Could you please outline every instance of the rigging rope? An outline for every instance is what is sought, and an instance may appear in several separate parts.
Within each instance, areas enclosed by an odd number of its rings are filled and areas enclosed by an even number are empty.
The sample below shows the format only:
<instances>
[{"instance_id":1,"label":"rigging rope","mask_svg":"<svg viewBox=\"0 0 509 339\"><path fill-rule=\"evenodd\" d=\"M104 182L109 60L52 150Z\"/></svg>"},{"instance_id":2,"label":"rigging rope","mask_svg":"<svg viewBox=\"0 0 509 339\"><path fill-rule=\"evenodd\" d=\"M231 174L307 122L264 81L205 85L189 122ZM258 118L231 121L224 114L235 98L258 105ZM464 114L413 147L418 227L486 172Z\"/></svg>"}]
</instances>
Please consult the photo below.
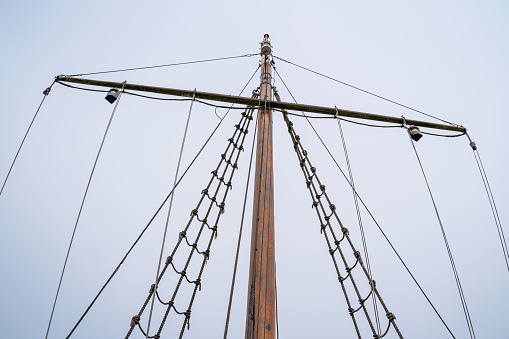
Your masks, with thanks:
<instances>
[{"instance_id":1,"label":"rigging rope","mask_svg":"<svg viewBox=\"0 0 509 339\"><path fill-rule=\"evenodd\" d=\"M453 256L445 232L438 210L425 173L413 139L412 139L409 131L407 131L411 143L415 153L422 173L427 187L432 201L434 208L439 224L443 238L448 254L450 262L453 272L459 294L461 301L469 332L471 338L475 339L475 335L473 325L469 313L466 301L461 284L460 280L454 261Z\"/></svg>"},{"instance_id":2,"label":"rigging rope","mask_svg":"<svg viewBox=\"0 0 509 339\"><path fill-rule=\"evenodd\" d=\"M68 75L65 76L72 77L76 77L88 75L92 75L101 74L121 72L137 70L141 70L165 67L183 65L201 63L207 62L224 60L256 56L260 53L253 53L251 54L247 54L235 56L216 58L193 61L175 63L158 65L139 67L122 69L105 71L94 72L78 74Z\"/></svg>"},{"instance_id":3,"label":"rigging rope","mask_svg":"<svg viewBox=\"0 0 509 339\"><path fill-rule=\"evenodd\" d=\"M93 176L100 155L106 138L121 97L126 82L124 82L113 109L105 131L98 151L91 171L85 191L82 200L71 237L66 255L61 274L52 309L45 338L47 339L49 333L52 320L58 297L69 256L80 218L87 195Z\"/></svg>"},{"instance_id":4,"label":"rigging rope","mask_svg":"<svg viewBox=\"0 0 509 339\"><path fill-rule=\"evenodd\" d=\"M10 167L8 172L1 189L0 190L0 195L1 195L15 163L23 145L28 134L34 122L41 107L49 93L50 93L51 89L56 81L54 80L52 84L43 91L44 96L32 119L19 147L13 160Z\"/></svg>"},{"instance_id":5,"label":"rigging rope","mask_svg":"<svg viewBox=\"0 0 509 339\"><path fill-rule=\"evenodd\" d=\"M243 205L241 220L239 231L238 240L235 259L230 293L226 319L225 324L224 334L223 338L226 339L227 338L229 322L230 318L232 302L237 270L241 241L247 200L249 185L251 175L252 163L254 153L254 149L256 138L256 133L253 133L253 140L252 145L249 165L246 183L245 195ZM256 120L254 129L256 132L258 125L258 120Z\"/></svg>"},{"instance_id":6,"label":"rigging rope","mask_svg":"<svg viewBox=\"0 0 509 339\"><path fill-rule=\"evenodd\" d=\"M99 297L123 264L129 255L140 240L173 193L190 169L194 164L216 132L221 125L224 120L225 116L216 126L205 142L197 153L184 172L180 177L176 184L171 190L159 206L147 224L133 243L115 269L99 291L85 311L65 339L68 339L73 333L89 311Z\"/></svg>"},{"instance_id":7,"label":"rigging rope","mask_svg":"<svg viewBox=\"0 0 509 339\"><path fill-rule=\"evenodd\" d=\"M509 273L509 252L498 213L493 195L488 180L487 175L485 171L476 145L470 138L467 133L467 137L469 138L471 148L472 148L475 159L485 188L497 229L503 252L504 259Z\"/></svg>"},{"instance_id":8,"label":"rigging rope","mask_svg":"<svg viewBox=\"0 0 509 339\"><path fill-rule=\"evenodd\" d=\"M157 279L159 275L167 233L168 226L175 194L172 194L170 199L168 212L165 225L160 254L155 279L154 287L157 292L158 286L158 279ZM193 96L189 110L185 128L182 142L176 169L173 186L176 184L181 163L182 157L190 120L192 110L195 97L196 89L193 92ZM147 328L146 339L148 339L153 310L155 298L152 297L150 312Z\"/></svg>"},{"instance_id":9,"label":"rigging rope","mask_svg":"<svg viewBox=\"0 0 509 339\"><path fill-rule=\"evenodd\" d=\"M193 165L221 125L229 113L229 109L216 126L202 146L190 163L175 185L162 202L147 224L133 243L117 266L103 285L97 294L81 316L77 322L66 337L66 339L69 339L76 329L95 303L104 290L111 281L125 261L134 248L138 243L147 230L175 190ZM239 94L240 96L247 87L260 67L259 65L257 68Z\"/></svg>"},{"instance_id":10,"label":"rigging rope","mask_svg":"<svg viewBox=\"0 0 509 339\"><path fill-rule=\"evenodd\" d=\"M354 314L362 308L374 338L378 339L386 335L388 330L381 336L377 334L365 305L365 301L371 296L373 298L378 298L386 314L389 321L388 328L392 325L400 339L403 338L395 322L396 317L390 312L381 297L363 262L360 254L355 248L350 238L348 229L343 226L336 211L336 208L327 195L325 187L319 179L317 173L316 168L312 166L308 153L301 144L300 136L296 134L292 123L289 119L287 114L283 114L294 148L312 200L312 207L316 211L320 224L320 230L324 236L346 301L349 313L352 319L358 338L362 337ZM362 297L353 276L353 269L359 264L368 282L374 293L370 292L364 299ZM360 305L354 310L349 299L345 283L348 278L355 292ZM349 265L346 259L345 254L340 245L345 238L353 253L353 257L356 259L354 265ZM331 224L332 217L336 220L340 227L342 235L340 239L337 238ZM334 255L337 251L345 267L346 275L342 276L339 270L337 260ZM326 199L330 212L326 212L322 198Z\"/></svg>"},{"instance_id":11,"label":"rigging rope","mask_svg":"<svg viewBox=\"0 0 509 339\"><path fill-rule=\"evenodd\" d=\"M225 202L229 192L232 188L232 181L234 174L238 168L238 162L248 131L254 109L253 107L247 107L235 129L233 136L228 140L228 144L217 165L206 188L202 190L198 204L191 212L190 218L183 230L179 234L179 238L176 245L167 259L157 279L159 283L170 264L180 277L169 302L163 302L159 299L163 305L167 305L166 310L154 338L159 338L171 310L174 309L177 313L185 316L180 333L179 338L182 338L186 327L189 329L191 311L198 289L201 289L201 280L205 265L210 256L210 249L213 241L217 236L219 219L225 210ZM177 295L184 279L194 286L187 310L179 313L175 305ZM183 268L180 272L175 268L173 261L184 238L190 250ZM188 279L187 274L193 255L196 251L203 256L198 275L196 279L192 281ZM153 294L158 292L153 284L147 297L138 314L134 316L129 329L126 335L126 339L131 335L134 328L137 324ZM196 230L197 234L192 244L187 241L187 233L195 219L202 225ZM205 252L198 249L201 236L207 229L211 231ZM200 211L206 198L210 201L208 207L202 207L207 211L200 217ZM216 213L213 228L209 225L208 220L212 213ZM218 204L218 193L224 195ZM217 185L212 191L211 187L216 180ZM212 212L214 205L216 210ZM221 188L224 192L220 193Z\"/></svg>"},{"instance_id":12,"label":"rigging rope","mask_svg":"<svg viewBox=\"0 0 509 339\"><path fill-rule=\"evenodd\" d=\"M370 281L371 289L371 293L374 293L374 285L372 279L372 275L369 258L367 244L365 237L363 225L357 197L355 193L355 186L352 172L350 163L343 131L341 124L340 119L337 120L343 147L348 170L356 209L359 225L363 247L366 264ZM376 298L372 298L377 328L377 334L381 335L380 323L377 305Z\"/></svg>"},{"instance_id":13,"label":"rigging rope","mask_svg":"<svg viewBox=\"0 0 509 339\"><path fill-rule=\"evenodd\" d=\"M359 194L351 184L348 178L343 170L325 143L309 120L308 122L321 143L333 161L343 177L352 188L361 203L366 210L377 227L395 254L410 276L414 282L436 314L442 323L446 328L450 334L452 338L456 338L455 337L451 330L423 289L392 243L364 201ZM284 81L278 73L276 68L274 67L275 72L281 80L287 90L294 100L296 102L295 98ZM306 118L308 117L302 111L303 116Z\"/></svg>"},{"instance_id":14,"label":"rigging rope","mask_svg":"<svg viewBox=\"0 0 509 339\"><path fill-rule=\"evenodd\" d=\"M389 99L382 96L374 93L349 84L318 72L297 64L276 56L273 57L277 59L290 64L318 75L334 81L352 88L365 93L376 97L389 102L405 108L413 111L427 116L446 123L453 126L462 127L462 126L439 118L419 110L413 108L408 106Z\"/></svg>"}]
</instances>

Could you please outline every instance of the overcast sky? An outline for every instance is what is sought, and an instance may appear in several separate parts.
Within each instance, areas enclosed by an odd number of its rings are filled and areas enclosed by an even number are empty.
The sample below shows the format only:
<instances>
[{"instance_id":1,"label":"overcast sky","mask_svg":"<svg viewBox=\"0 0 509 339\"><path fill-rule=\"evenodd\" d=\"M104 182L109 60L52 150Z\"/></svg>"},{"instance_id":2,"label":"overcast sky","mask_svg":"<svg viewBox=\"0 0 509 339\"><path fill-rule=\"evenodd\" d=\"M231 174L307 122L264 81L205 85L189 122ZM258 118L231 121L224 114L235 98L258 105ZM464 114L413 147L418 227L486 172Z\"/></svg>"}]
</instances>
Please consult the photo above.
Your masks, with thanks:
<instances>
[{"instance_id":1,"label":"overcast sky","mask_svg":"<svg viewBox=\"0 0 509 339\"><path fill-rule=\"evenodd\" d=\"M263 34L271 34L274 55L465 127L477 145L489 178L505 233L508 238L509 170L507 133L509 94L509 1L276 1L272 2L212 1L177 2L137 1L108 2L17 1L5 3L0 14L1 43L0 73L0 177L2 183L47 86L60 74L75 74L258 53ZM113 106L104 100L104 93L78 91L55 84L41 109L0 198L0 323L3 337L44 338L64 259L86 185ZM124 95L120 100L85 202L55 312L49 338L65 337L171 189L190 102L162 102ZM468 338L468 331L442 236L426 186L405 130L372 128L343 123L355 182L361 196L457 338ZM416 144L441 216L465 294L477 338L509 338L506 322L509 316L509 277L493 217L468 139L425 136ZM354 329L288 135L279 112L274 113L274 149L277 276L280 338L354 338ZM138 313L154 280L167 209L156 220L72 337L124 337L133 315ZM222 219L193 309L187 338L222 337L249 160L252 126ZM445 338L450 336L364 210L362 214L373 273L380 292L406 338ZM129 72L86 76L98 79L238 95L258 66L258 56L216 62ZM276 68L298 102L429 121L431 119L277 60ZM232 110L176 192L165 252L168 256L228 142L241 115ZM294 118L295 127L359 252L362 248L351 189L305 120ZM249 194L229 338L244 336L252 199ZM212 107L194 104L182 165L186 167L219 121ZM346 165L336 122L317 118L312 122L344 170ZM175 338L174 328L180 328L183 318L172 313L162 337ZM279 78L274 79L283 101L293 101ZM260 83L256 75L242 95L248 96ZM166 300L173 293L169 282L159 288ZM153 320L158 326L163 309L158 307ZM137 328L131 338L143 338ZM388 321L382 312L382 329ZM396 338L393 329L387 337Z\"/></svg>"}]
</instances>

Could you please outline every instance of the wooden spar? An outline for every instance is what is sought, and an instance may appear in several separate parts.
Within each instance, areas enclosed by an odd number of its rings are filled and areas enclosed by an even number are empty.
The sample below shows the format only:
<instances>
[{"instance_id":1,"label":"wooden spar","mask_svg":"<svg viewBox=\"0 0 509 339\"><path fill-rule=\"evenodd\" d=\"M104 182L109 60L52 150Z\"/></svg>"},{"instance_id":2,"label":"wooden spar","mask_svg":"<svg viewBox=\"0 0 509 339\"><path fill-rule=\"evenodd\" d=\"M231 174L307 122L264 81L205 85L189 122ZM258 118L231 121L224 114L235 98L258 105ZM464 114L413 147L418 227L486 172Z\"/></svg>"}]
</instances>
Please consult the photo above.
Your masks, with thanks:
<instances>
[{"instance_id":1,"label":"wooden spar","mask_svg":"<svg viewBox=\"0 0 509 339\"><path fill-rule=\"evenodd\" d=\"M238 104L257 107L261 105L271 107L274 109L282 109L292 111L298 111L330 115L351 118L371 120L390 123L401 124L405 123L402 118L380 115L369 113L326 107L317 106L284 102L272 101L271 99L261 100L245 97L225 95L221 94L186 90L131 84L125 83L125 90L129 90L193 98L207 100ZM56 76L56 82L66 82L111 88L122 88L123 84L118 82L101 81L65 76ZM466 128L460 126L440 124L416 120L406 119L406 124L420 127L461 132L466 132Z\"/></svg>"},{"instance_id":2,"label":"wooden spar","mask_svg":"<svg viewBox=\"0 0 509 339\"><path fill-rule=\"evenodd\" d=\"M246 339L274 339L276 330L275 321L275 262L274 239L274 198L273 165L272 130L272 114L270 106L260 106L258 113L256 167L253 206L253 214L249 278L246 323ZM267 100L272 100L271 69L271 55L262 55L261 72L260 99ZM268 40L268 35L265 35L264 42Z\"/></svg>"}]
</instances>

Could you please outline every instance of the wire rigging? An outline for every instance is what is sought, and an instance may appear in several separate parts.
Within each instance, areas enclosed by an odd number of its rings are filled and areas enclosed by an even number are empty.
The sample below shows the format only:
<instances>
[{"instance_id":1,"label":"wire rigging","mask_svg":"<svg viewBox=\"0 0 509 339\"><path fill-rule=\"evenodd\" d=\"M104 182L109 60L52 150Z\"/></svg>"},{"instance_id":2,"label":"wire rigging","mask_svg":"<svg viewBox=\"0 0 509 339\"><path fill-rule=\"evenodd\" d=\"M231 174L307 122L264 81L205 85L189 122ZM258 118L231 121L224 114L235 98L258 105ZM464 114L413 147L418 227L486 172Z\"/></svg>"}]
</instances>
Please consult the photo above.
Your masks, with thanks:
<instances>
[{"instance_id":1,"label":"wire rigging","mask_svg":"<svg viewBox=\"0 0 509 339\"><path fill-rule=\"evenodd\" d=\"M160 254L155 279L154 287L157 292L159 280L158 282L162 260L167 233L174 198L175 194L172 194L170 199L168 211L165 225ZM185 143L187 134L195 96L196 88L193 93L193 96L189 110L183 137L176 170L175 173L173 187L177 181L182 158ZM147 326L146 339L148 339L153 310L155 298L153 295L152 297L151 307Z\"/></svg>"},{"instance_id":2,"label":"wire rigging","mask_svg":"<svg viewBox=\"0 0 509 339\"><path fill-rule=\"evenodd\" d=\"M158 65L139 67L121 69L104 71L84 73L80 74L66 75L72 77L77 77L89 75L93 75L102 74L122 72L128 71L141 70L166 67L192 64L201 63L224 60L255 56L260 54L258 53L247 54L227 57L216 58L184 62L174 63Z\"/></svg>"},{"instance_id":3,"label":"wire rigging","mask_svg":"<svg viewBox=\"0 0 509 339\"><path fill-rule=\"evenodd\" d=\"M245 194L244 199L241 220L240 225L235 259L230 293L225 324L224 334L223 338L226 339L227 337L230 317L233 297L235 283L237 271L241 242L247 201L249 186L251 175L252 164L254 152L254 148L256 139L256 133L253 133L253 139L247 177L246 182ZM256 132L258 125L258 119L256 119L254 130Z\"/></svg>"},{"instance_id":4,"label":"wire rigging","mask_svg":"<svg viewBox=\"0 0 509 339\"><path fill-rule=\"evenodd\" d=\"M206 188L202 190L200 198L196 206L191 212L189 221L179 234L177 243L167 258L163 268L158 278L159 282L170 265L176 273L180 276L169 301L163 302L158 295L158 299L166 308L157 332L152 336L159 339L163 328L168 320L169 314L172 309L178 314L185 315L179 337L182 338L186 328L189 329L192 306L199 288L201 291L201 280L205 265L210 257L210 251L213 240L217 237L219 221L225 210L227 195L231 191L233 177L238 168L238 162L248 131L254 109L253 107L247 107L235 129L233 135L228 141L226 149L221 155L218 165L211 173L211 177ZM194 285L186 311L178 311L176 303L177 294L185 279L189 284ZM153 293L159 294L153 284L139 312L132 318L131 325L127 333L126 338L130 337L135 326L139 324L140 319ZM190 280L187 275L195 252L202 255L196 280ZM175 256L187 249L188 253L185 263L179 271L174 264ZM202 240L201 235L208 233L208 240ZM194 240L190 243L188 239L195 232ZM181 243L187 245L182 251ZM194 221L198 226L191 228ZM206 246L206 250L203 250L202 246Z\"/></svg>"},{"instance_id":5,"label":"wire rigging","mask_svg":"<svg viewBox=\"0 0 509 339\"><path fill-rule=\"evenodd\" d=\"M159 206L147 224L140 233L119 263L103 285L99 291L66 337L66 339L69 339L74 332L93 306L102 293L111 281L125 261L152 223L180 183L206 147L219 128L230 111L229 109L223 117L215 127L209 136L183 173L180 177L176 184L171 190ZM260 66L259 65L246 84L243 88L239 95L241 95L253 78Z\"/></svg>"},{"instance_id":6,"label":"wire rigging","mask_svg":"<svg viewBox=\"0 0 509 339\"><path fill-rule=\"evenodd\" d=\"M355 191L355 187L349 159L343 132L339 118L338 121L338 125L349 173L350 180L349 183L352 189L352 191L356 208L357 216L361 233L362 240L364 253L366 260L367 275L369 282L371 292L371 296L375 294L375 284L373 280L370 265L367 244L365 238L361 215L359 209L357 196ZM375 317L376 327L377 327L375 335L380 336L381 334L380 323L378 311L376 298L372 298ZM296 102L295 98L293 96L278 72L274 66L275 71L294 100ZM307 119L308 123L313 127L310 121L304 112L302 112L303 116ZM275 90L276 96L279 101L279 94ZM286 110L282 113L287 117ZM307 158L306 154L303 154L306 160ZM313 171L313 176L317 175ZM286 118L287 122L289 124L288 118Z\"/></svg>"},{"instance_id":7,"label":"wire rigging","mask_svg":"<svg viewBox=\"0 0 509 339\"><path fill-rule=\"evenodd\" d=\"M361 203L366 210L377 227L393 251L408 273L414 282L436 314L444 326L445 326L452 338L456 338L455 337L451 330L423 289L392 243L364 201L354 187L353 188L345 173L329 149L312 124L308 121L315 134L333 161L343 177L352 188ZM274 67L276 73L291 96L296 101L293 95L284 81L279 74L276 68ZM305 114L302 112L303 116L307 118Z\"/></svg>"},{"instance_id":8,"label":"wire rigging","mask_svg":"<svg viewBox=\"0 0 509 339\"><path fill-rule=\"evenodd\" d=\"M99 158L106 138L112 122L115 113L121 98L123 89L126 82L125 81L117 99L109 120L105 131L99 148L91 171L88 181L81 203L72 234L66 255L57 289L49 321L45 338L47 339L49 333L54 312L58 298L66 267L68 261L74 238L87 195L96 167Z\"/></svg>"},{"instance_id":9,"label":"wire rigging","mask_svg":"<svg viewBox=\"0 0 509 339\"><path fill-rule=\"evenodd\" d=\"M326 192L325 186L319 178L315 167L313 167L309 158L309 154L302 145L300 136L296 134L292 123L286 114L283 114L294 148L312 200L312 206L317 214L320 224L320 232L324 235L331 258L348 307L348 310L353 322L358 338L361 338L361 333L355 315L356 312L362 309L374 338L379 339L384 337L392 326L396 332L399 338L404 338L395 322L396 317L389 310L383 301L364 264L361 255L355 248L349 236L349 231L341 222L337 213L335 205L331 201ZM379 299L388 319L388 323L387 330L381 335L377 334L365 305L366 300L370 297ZM359 263L359 265L373 291L363 298L360 293L358 286L354 278L353 270ZM358 301L360 305L354 309L347 292L346 283L347 279L355 292ZM341 244L345 239L347 244L343 245L351 249L355 263L349 265L345 255L346 253ZM341 239L337 237L332 226L331 219L336 220L339 225L342 234ZM346 272L342 277L338 265L339 258L343 264ZM326 211L327 204L330 211ZM326 201L321 201L323 197Z\"/></svg>"},{"instance_id":10,"label":"wire rigging","mask_svg":"<svg viewBox=\"0 0 509 339\"><path fill-rule=\"evenodd\" d=\"M99 297L123 264L129 255L140 240L166 203L180 183L193 165L221 125L224 120L224 117L216 126L205 142L197 153L184 172L180 177L176 184L171 190L159 206L147 224L143 229L112 273L105 283L94 298L80 318L65 339L68 339L73 333L89 311Z\"/></svg>"},{"instance_id":11,"label":"wire rigging","mask_svg":"<svg viewBox=\"0 0 509 339\"><path fill-rule=\"evenodd\" d=\"M488 181L487 175L484 169L476 144L471 140L469 135L467 133L467 136L469 139L472 150L485 188L497 229L503 252L504 259L509 273L509 252L503 231L497 208L496 207L494 198L492 192L491 188Z\"/></svg>"},{"instance_id":12,"label":"wire rigging","mask_svg":"<svg viewBox=\"0 0 509 339\"><path fill-rule=\"evenodd\" d=\"M347 86L378 98L389 102L405 108L424 115L446 123L455 126L462 127L462 126L439 118L419 110L413 108L382 96L366 90L360 88L347 83L336 79L318 72L297 64L276 56L273 57L277 59L297 67L318 75L331 80Z\"/></svg>"},{"instance_id":13,"label":"wire rigging","mask_svg":"<svg viewBox=\"0 0 509 339\"><path fill-rule=\"evenodd\" d=\"M12 162L1 189L0 190L0 195L1 195L15 163L27 136L38 114L38 113L42 106L46 98L49 94L52 88L56 81L53 81L53 83L43 91L43 98L35 113L33 118L30 123L28 128L24 136L20 145Z\"/></svg>"},{"instance_id":14,"label":"wire rigging","mask_svg":"<svg viewBox=\"0 0 509 339\"><path fill-rule=\"evenodd\" d=\"M339 130L341 138L349 175L350 180L352 188L352 192L356 209L357 216L360 230L366 264L370 282L371 293L374 293L374 281L373 283L371 268L368 251L367 244L365 237L364 229L357 196L355 193L355 186L348 153L343 131L341 124L340 119L337 120ZM377 328L377 334L380 335L381 334L380 323L376 298L372 299L375 317Z\"/></svg>"},{"instance_id":15,"label":"wire rigging","mask_svg":"<svg viewBox=\"0 0 509 339\"><path fill-rule=\"evenodd\" d=\"M469 332L471 338L476 339L473 326L471 318L468 309L466 301L460 280L459 275L456 268L453 257L440 216L437 207L424 170L414 142L411 137L409 132L407 133L413 148L419 164L422 173L431 198L438 221L447 251L459 294L461 301Z\"/></svg>"}]
</instances>

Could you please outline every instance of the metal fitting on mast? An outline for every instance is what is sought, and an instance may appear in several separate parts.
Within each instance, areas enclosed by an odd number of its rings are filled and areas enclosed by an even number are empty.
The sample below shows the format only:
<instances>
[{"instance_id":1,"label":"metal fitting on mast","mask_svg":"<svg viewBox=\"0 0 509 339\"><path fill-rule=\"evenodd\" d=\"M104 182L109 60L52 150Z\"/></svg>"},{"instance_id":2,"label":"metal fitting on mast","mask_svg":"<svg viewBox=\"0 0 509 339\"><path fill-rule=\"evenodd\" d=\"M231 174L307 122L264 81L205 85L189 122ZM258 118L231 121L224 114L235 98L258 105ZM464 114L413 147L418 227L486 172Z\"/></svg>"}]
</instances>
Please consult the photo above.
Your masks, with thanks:
<instances>
[{"instance_id":1,"label":"metal fitting on mast","mask_svg":"<svg viewBox=\"0 0 509 339\"><path fill-rule=\"evenodd\" d=\"M261 44L261 54L267 56L271 54L272 52L272 47L270 41L269 35L265 33L263 41L259 44Z\"/></svg>"},{"instance_id":2,"label":"metal fitting on mast","mask_svg":"<svg viewBox=\"0 0 509 339\"><path fill-rule=\"evenodd\" d=\"M260 51L261 56L260 65L266 64L270 64L273 62L272 59L272 47L269 36L270 35L266 34L265 33L263 41L260 43L261 47L261 53Z\"/></svg>"}]
</instances>

